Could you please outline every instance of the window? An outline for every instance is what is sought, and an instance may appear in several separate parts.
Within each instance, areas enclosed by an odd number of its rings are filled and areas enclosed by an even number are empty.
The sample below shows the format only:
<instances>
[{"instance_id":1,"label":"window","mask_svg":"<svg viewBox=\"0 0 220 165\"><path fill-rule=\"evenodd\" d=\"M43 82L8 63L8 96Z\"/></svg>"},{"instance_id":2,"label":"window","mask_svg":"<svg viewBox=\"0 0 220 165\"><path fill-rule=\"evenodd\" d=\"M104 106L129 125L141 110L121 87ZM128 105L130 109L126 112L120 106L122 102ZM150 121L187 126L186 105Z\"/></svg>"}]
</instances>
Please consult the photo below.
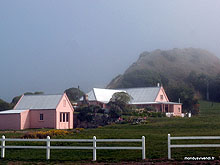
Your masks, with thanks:
<instances>
[{"instance_id":1,"label":"window","mask_svg":"<svg viewBox=\"0 0 220 165\"><path fill-rule=\"evenodd\" d=\"M66 107L66 100L63 100L63 106Z\"/></svg>"},{"instance_id":2,"label":"window","mask_svg":"<svg viewBox=\"0 0 220 165\"><path fill-rule=\"evenodd\" d=\"M160 95L160 99L163 100L163 95Z\"/></svg>"},{"instance_id":3,"label":"window","mask_svg":"<svg viewBox=\"0 0 220 165\"><path fill-rule=\"evenodd\" d=\"M180 112L180 108L178 108L179 113Z\"/></svg>"},{"instance_id":4,"label":"window","mask_svg":"<svg viewBox=\"0 0 220 165\"><path fill-rule=\"evenodd\" d=\"M69 122L69 113L66 113L66 122Z\"/></svg>"},{"instance_id":5,"label":"window","mask_svg":"<svg viewBox=\"0 0 220 165\"><path fill-rule=\"evenodd\" d=\"M65 122L65 113L63 113L63 122Z\"/></svg>"},{"instance_id":6,"label":"window","mask_svg":"<svg viewBox=\"0 0 220 165\"><path fill-rule=\"evenodd\" d=\"M69 122L69 113L60 113L60 122Z\"/></svg>"},{"instance_id":7,"label":"window","mask_svg":"<svg viewBox=\"0 0 220 165\"><path fill-rule=\"evenodd\" d=\"M43 121L44 119L44 118L43 114L40 114L40 121Z\"/></svg>"}]
</instances>

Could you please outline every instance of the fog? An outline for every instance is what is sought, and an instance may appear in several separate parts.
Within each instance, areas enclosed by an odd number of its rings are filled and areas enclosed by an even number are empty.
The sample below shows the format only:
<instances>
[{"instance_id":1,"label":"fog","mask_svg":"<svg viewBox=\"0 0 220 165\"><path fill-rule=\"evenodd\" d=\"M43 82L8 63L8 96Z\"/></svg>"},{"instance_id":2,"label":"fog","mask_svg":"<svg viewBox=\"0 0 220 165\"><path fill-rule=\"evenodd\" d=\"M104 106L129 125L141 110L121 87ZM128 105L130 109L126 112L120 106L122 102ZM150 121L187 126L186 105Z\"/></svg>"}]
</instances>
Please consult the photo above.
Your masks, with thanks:
<instances>
[{"instance_id":1,"label":"fog","mask_svg":"<svg viewBox=\"0 0 220 165\"><path fill-rule=\"evenodd\" d=\"M168 0L81 0L39 0L35 1L23 0L16 1L10 0L0 0L0 73L1 77L0 84L0 98L10 102L12 98L25 92L43 91L46 93L61 93L67 88L80 86L80 89L86 92L93 87L104 87L116 76L123 73L138 57L141 52L146 51L151 51L155 49L167 49L191 47L207 49L220 57L220 0L184 0L180 1Z\"/></svg>"}]
</instances>

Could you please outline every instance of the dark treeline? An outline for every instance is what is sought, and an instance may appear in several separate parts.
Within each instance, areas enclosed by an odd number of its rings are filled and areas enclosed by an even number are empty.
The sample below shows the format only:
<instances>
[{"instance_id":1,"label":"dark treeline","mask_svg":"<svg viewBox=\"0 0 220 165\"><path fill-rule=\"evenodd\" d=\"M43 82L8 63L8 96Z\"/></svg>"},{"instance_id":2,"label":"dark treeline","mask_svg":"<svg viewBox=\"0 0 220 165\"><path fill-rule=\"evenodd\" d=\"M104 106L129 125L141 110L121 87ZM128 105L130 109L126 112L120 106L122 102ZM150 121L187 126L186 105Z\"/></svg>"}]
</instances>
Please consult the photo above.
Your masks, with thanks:
<instances>
[{"instance_id":1,"label":"dark treeline","mask_svg":"<svg viewBox=\"0 0 220 165\"><path fill-rule=\"evenodd\" d=\"M13 108L12 104L8 103L5 101L1 99L0 100L0 111L4 110L8 110Z\"/></svg>"},{"instance_id":2,"label":"dark treeline","mask_svg":"<svg viewBox=\"0 0 220 165\"><path fill-rule=\"evenodd\" d=\"M196 74L195 72L191 72L188 77L187 80L191 86L194 90L194 91L199 92L200 95L198 97L205 100L208 100L216 102L220 102L220 73L213 77L214 76L211 76L203 74Z\"/></svg>"}]
</instances>

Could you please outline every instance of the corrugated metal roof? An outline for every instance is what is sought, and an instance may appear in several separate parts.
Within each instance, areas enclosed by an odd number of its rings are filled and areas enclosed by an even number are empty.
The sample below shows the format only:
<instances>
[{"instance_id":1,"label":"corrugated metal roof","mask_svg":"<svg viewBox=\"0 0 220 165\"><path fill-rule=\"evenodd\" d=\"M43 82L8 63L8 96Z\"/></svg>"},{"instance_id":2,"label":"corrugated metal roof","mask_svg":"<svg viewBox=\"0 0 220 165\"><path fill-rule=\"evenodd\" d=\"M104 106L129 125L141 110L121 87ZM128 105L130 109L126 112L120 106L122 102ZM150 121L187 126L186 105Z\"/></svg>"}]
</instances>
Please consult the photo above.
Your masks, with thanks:
<instances>
[{"instance_id":1,"label":"corrugated metal roof","mask_svg":"<svg viewBox=\"0 0 220 165\"><path fill-rule=\"evenodd\" d=\"M87 94L88 96L88 98L91 102L92 100L95 101L96 99L96 98L94 94L94 91L93 90L91 91Z\"/></svg>"},{"instance_id":2,"label":"corrugated metal roof","mask_svg":"<svg viewBox=\"0 0 220 165\"><path fill-rule=\"evenodd\" d=\"M56 109L57 106L63 95L24 95L18 104L15 108L16 110L23 109Z\"/></svg>"},{"instance_id":3,"label":"corrugated metal roof","mask_svg":"<svg viewBox=\"0 0 220 165\"><path fill-rule=\"evenodd\" d=\"M132 102L132 104L141 104L139 105L144 104L165 104L178 105L182 105L182 103L174 102Z\"/></svg>"},{"instance_id":4,"label":"corrugated metal roof","mask_svg":"<svg viewBox=\"0 0 220 165\"><path fill-rule=\"evenodd\" d=\"M160 88L161 87L145 87L141 88L128 88L122 89L120 90L125 90L133 99L131 101L131 105L132 103L136 103L136 104L140 102L154 102L159 92Z\"/></svg>"},{"instance_id":5,"label":"corrugated metal roof","mask_svg":"<svg viewBox=\"0 0 220 165\"><path fill-rule=\"evenodd\" d=\"M20 114L21 112L28 111L26 110L7 110L5 111L0 111L0 114Z\"/></svg>"},{"instance_id":6,"label":"corrugated metal roof","mask_svg":"<svg viewBox=\"0 0 220 165\"><path fill-rule=\"evenodd\" d=\"M119 90L109 89L93 88L93 90L96 100L101 102L108 103L112 97L114 93L121 92L126 92L123 90Z\"/></svg>"},{"instance_id":7,"label":"corrugated metal roof","mask_svg":"<svg viewBox=\"0 0 220 165\"><path fill-rule=\"evenodd\" d=\"M93 100L99 101L104 103L108 103L112 97L113 94L117 92L127 92L133 99L131 100L131 104L145 103L150 102L154 102L159 92L160 88L161 87L144 87L142 88L134 88L116 89L109 89L93 88L93 90L88 93L87 93L89 102L90 101L95 101ZM82 97L81 100L82 102Z\"/></svg>"},{"instance_id":8,"label":"corrugated metal roof","mask_svg":"<svg viewBox=\"0 0 220 165\"><path fill-rule=\"evenodd\" d=\"M155 102L156 98L157 97L160 90L160 87L142 87L140 88L133 88L115 89L108 89L94 88L88 93L87 93L89 102L90 101L97 101L105 103L108 103L112 97L113 94L117 92L125 92L129 94L132 98L130 104L180 104L182 103L170 102ZM84 98L79 99L82 101L83 99Z\"/></svg>"}]
</instances>

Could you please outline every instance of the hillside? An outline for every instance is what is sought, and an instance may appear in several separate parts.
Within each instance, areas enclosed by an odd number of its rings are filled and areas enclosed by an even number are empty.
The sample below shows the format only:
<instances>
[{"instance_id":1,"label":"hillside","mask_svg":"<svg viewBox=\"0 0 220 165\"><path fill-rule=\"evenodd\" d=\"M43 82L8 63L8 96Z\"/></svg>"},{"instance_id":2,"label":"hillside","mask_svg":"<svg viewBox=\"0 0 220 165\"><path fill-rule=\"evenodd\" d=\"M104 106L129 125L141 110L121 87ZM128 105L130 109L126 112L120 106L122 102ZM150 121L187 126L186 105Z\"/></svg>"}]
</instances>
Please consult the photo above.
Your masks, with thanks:
<instances>
[{"instance_id":1,"label":"hillside","mask_svg":"<svg viewBox=\"0 0 220 165\"><path fill-rule=\"evenodd\" d=\"M107 88L117 88L134 87L153 86L157 84L157 82L161 82L165 87L171 84L177 84L181 83L188 84L187 79L189 75L193 72L199 75L206 75L210 77L215 77L220 71L220 59L211 53L207 51L202 49L192 48L179 49L175 48L176 49L168 50L164 51L159 49L151 52L144 52L139 56L138 60L134 63L127 69L123 75L120 75L115 78L108 84Z\"/></svg>"}]
</instances>

